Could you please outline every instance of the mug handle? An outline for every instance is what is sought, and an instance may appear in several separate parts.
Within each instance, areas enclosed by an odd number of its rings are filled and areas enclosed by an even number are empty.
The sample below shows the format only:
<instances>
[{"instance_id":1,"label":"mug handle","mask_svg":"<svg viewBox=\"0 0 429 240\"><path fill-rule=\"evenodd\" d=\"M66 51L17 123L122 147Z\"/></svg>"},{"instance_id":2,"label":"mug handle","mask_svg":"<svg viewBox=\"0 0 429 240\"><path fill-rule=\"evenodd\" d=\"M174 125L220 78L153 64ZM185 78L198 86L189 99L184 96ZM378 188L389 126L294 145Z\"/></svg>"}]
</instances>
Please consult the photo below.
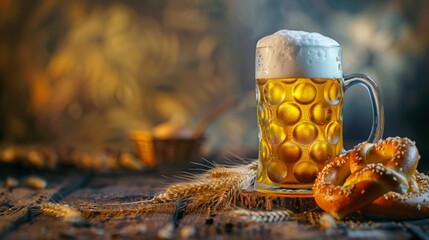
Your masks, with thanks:
<instances>
[{"instance_id":1,"label":"mug handle","mask_svg":"<svg viewBox=\"0 0 429 240\"><path fill-rule=\"evenodd\" d=\"M381 94L380 90L376 82L366 75L362 74L352 74L344 77L344 93L351 87L355 85L363 85L368 91L370 98L372 107L373 115L373 122L371 131L369 137L367 141L373 143L374 143L382 139L384 128L384 112Z\"/></svg>"}]
</instances>

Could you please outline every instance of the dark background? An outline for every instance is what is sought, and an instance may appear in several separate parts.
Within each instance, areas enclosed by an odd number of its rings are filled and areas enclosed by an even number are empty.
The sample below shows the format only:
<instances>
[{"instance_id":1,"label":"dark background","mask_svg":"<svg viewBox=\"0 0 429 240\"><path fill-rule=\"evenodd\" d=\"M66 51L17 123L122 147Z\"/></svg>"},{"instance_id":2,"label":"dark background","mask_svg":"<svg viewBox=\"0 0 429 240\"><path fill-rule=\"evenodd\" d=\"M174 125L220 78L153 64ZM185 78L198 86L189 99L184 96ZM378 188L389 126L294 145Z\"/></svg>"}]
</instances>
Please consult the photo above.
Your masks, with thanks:
<instances>
[{"instance_id":1,"label":"dark background","mask_svg":"<svg viewBox=\"0 0 429 240\"><path fill-rule=\"evenodd\" d=\"M427 124L429 104L426 100L429 88L429 2L421 0L371 1L260 1L254 0L224 1L220 0L106 1L25 1L1 0L0 5L0 88L1 92L0 139L4 144L31 144L46 143L79 144L99 146L112 144L129 145L128 132L134 130L149 130L157 124L171 120L191 129L214 108L230 97L236 97L239 103L207 128L203 156L236 154L240 156L257 158L257 132L254 90L254 52L257 39L281 29L291 29L318 32L337 40L343 48L343 63L345 75L356 72L368 74L379 83L383 95L385 111L385 136L404 136L416 141L422 156L419 169L429 170L429 128ZM366 140L372 121L369 99L364 89L355 87L346 93L344 108L344 129L345 147L349 148L359 142Z\"/></svg>"}]
</instances>

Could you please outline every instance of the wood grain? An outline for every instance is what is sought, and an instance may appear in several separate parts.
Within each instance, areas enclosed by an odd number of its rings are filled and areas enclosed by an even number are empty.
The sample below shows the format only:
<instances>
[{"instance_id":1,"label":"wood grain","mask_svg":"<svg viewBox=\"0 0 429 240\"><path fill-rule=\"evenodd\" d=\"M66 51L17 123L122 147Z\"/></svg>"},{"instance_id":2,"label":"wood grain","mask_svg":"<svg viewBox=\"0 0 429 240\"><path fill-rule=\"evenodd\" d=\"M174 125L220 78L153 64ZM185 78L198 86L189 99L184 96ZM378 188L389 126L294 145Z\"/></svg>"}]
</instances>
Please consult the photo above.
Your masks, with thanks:
<instances>
[{"instance_id":1,"label":"wood grain","mask_svg":"<svg viewBox=\"0 0 429 240\"><path fill-rule=\"evenodd\" d=\"M149 173L140 174L132 174L98 175L88 180L87 184L78 184L78 179L82 179L78 172L73 175L53 176L46 178L48 182L48 188L40 191L18 188L13 190L1 189L0 196L0 225L3 232L2 239L113 239L218 239L281 239L285 238L302 239L366 239L370 238L391 239L429 239L429 221L425 219L416 221L382 221L367 219L357 215L352 216L328 226L321 224L320 220L326 213L316 208L313 198L296 198L260 193L249 190L242 193L237 202L240 206L256 210L289 209L294 211L295 215L288 220L280 223L255 223L232 218L228 212L183 214L179 212L167 213L146 213L137 211L140 205L132 203L154 195L169 183L166 179ZM104 216L100 215L88 216L85 221L78 223L66 222L44 214L29 217L29 206L35 203L52 199L56 196L56 202L78 208L93 206L109 211L113 209L118 212L122 209L109 204L127 204L122 213Z\"/></svg>"}]
</instances>

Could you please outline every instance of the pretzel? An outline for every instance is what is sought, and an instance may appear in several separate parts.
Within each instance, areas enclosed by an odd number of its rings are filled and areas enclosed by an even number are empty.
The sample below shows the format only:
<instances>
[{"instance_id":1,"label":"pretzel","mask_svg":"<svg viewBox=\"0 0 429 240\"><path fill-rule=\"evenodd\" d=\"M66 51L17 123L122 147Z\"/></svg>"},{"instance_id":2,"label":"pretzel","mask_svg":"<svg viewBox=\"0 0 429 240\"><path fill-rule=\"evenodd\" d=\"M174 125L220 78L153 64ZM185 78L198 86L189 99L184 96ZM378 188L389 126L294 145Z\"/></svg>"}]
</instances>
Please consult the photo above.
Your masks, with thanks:
<instances>
[{"instance_id":1,"label":"pretzel","mask_svg":"<svg viewBox=\"0 0 429 240\"><path fill-rule=\"evenodd\" d=\"M388 192L396 192L402 194L407 193L409 186L408 182L416 169L420 157L417 149L415 145L410 139L396 137L384 140L374 144L364 142L358 145L353 149L337 157L320 172L313 187L315 201L322 209L330 213L335 217L340 219L368 205Z\"/></svg>"},{"instance_id":2,"label":"pretzel","mask_svg":"<svg viewBox=\"0 0 429 240\"><path fill-rule=\"evenodd\" d=\"M374 218L378 218L402 220L408 220L429 217L429 177L422 173L415 171L410 181L410 187L408 192L404 194L399 194L394 192L390 192L377 199L369 205L358 211L362 214Z\"/></svg>"}]
</instances>

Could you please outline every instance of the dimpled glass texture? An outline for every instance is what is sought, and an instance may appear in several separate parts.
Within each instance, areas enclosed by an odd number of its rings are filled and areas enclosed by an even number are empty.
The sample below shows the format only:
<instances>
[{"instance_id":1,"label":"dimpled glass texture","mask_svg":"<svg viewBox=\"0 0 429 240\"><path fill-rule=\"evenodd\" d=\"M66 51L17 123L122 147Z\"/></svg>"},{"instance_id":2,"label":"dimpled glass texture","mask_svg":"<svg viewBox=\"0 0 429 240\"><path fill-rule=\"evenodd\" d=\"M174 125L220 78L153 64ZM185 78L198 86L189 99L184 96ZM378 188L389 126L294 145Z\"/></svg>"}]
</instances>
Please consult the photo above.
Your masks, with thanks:
<instances>
[{"instance_id":1,"label":"dimpled glass texture","mask_svg":"<svg viewBox=\"0 0 429 240\"><path fill-rule=\"evenodd\" d=\"M294 188L311 187L319 171L335 156L342 152L342 104L343 98L342 79L314 78L276 78L274 79L257 79L257 90L260 94L257 100L257 115L260 128L259 153L260 165L258 169L257 182L265 185L276 186L284 188Z\"/></svg>"}]
</instances>

